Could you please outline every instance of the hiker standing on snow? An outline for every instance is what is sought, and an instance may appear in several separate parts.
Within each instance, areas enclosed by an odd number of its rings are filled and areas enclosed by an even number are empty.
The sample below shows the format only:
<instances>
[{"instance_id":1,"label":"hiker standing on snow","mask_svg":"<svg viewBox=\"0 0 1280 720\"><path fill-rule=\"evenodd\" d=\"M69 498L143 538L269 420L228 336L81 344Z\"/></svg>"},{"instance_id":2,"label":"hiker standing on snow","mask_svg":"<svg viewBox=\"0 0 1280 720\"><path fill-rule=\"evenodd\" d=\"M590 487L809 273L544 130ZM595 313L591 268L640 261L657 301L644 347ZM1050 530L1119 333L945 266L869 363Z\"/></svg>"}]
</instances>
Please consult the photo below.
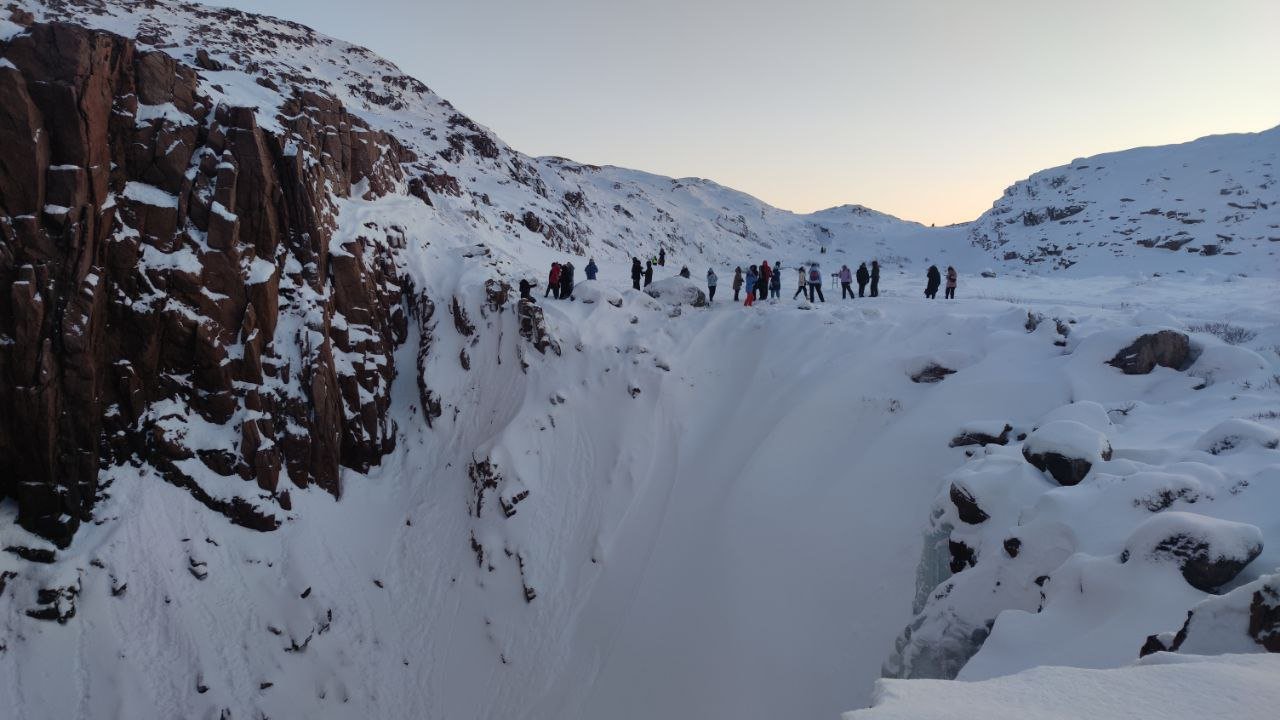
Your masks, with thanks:
<instances>
[{"instance_id":1,"label":"hiker standing on snow","mask_svg":"<svg viewBox=\"0 0 1280 720\"><path fill-rule=\"evenodd\" d=\"M799 295L804 294L806 299L810 299L807 293L807 274L803 266L797 268L798 276L798 285L796 291L793 295L793 300Z\"/></svg>"},{"instance_id":2,"label":"hiker standing on snow","mask_svg":"<svg viewBox=\"0 0 1280 720\"><path fill-rule=\"evenodd\" d=\"M758 286L758 275L756 265L750 265L746 275L746 297L744 303L745 306L752 306L756 297L756 293Z\"/></svg>"},{"instance_id":3,"label":"hiker standing on snow","mask_svg":"<svg viewBox=\"0 0 1280 720\"><path fill-rule=\"evenodd\" d=\"M853 278L852 273L846 265L842 265L839 274L839 278L842 289L842 300L847 297L852 298L856 297L851 289L851 285Z\"/></svg>"},{"instance_id":4,"label":"hiker standing on snow","mask_svg":"<svg viewBox=\"0 0 1280 720\"><path fill-rule=\"evenodd\" d=\"M878 261L874 260L872 262L870 277L870 297L878 297L878 286L880 275L880 267Z\"/></svg>"},{"instance_id":5,"label":"hiker standing on snow","mask_svg":"<svg viewBox=\"0 0 1280 720\"><path fill-rule=\"evenodd\" d=\"M758 299L767 300L769 295L769 285L771 274L771 269L766 261L762 261L760 268L760 275L758 283L759 289L757 296Z\"/></svg>"},{"instance_id":6,"label":"hiker standing on snow","mask_svg":"<svg viewBox=\"0 0 1280 720\"><path fill-rule=\"evenodd\" d=\"M598 267L594 262L594 258L590 259L585 269L587 279L593 281L596 279L598 271Z\"/></svg>"},{"instance_id":7,"label":"hiker standing on snow","mask_svg":"<svg viewBox=\"0 0 1280 720\"><path fill-rule=\"evenodd\" d=\"M742 268L739 266L735 268L735 273L732 282L732 287L734 294L734 302L739 302L739 294L744 282Z\"/></svg>"},{"instance_id":8,"label":"hiker standing on snow","mask_svg":"<svg viewBox=\"0 0 1280 720\"><path fill-rule=\"evenodd\" d=\"M666 254L665 253L665 248L661 248L658 257L658 265L665 267Z\"/></svg>"},{"instance_id":9,"label":"hiker standing on snow","mask_svg":"<svg viewBox=\"0 0 1280 720\"><path fill-rule=\"evenodd\" d=\"M940 272L936 265L931 265L927 271L927 282L925 292L925 297L929 299L936 299L936 294L941 282L941 277Z\"/></svg>"},{"instance_id":10,"label":"hiker standing on snow","mask_svg":"<svg viewBox=\"0 0 1280 720\"><path fill-rule=\"evenodd\" d=\"M644 272L644 286L646 287L651 284L653 277L653 263L651 260L646 262L646 266Z\"/></svg>"},{"instance_id":11,"label":"hiker standing on snow","mask_svg":"<svg viewBox=\"0 0 1280 720\"><path fill-rule=\"evenodd\" d=\"M640 284L643 271L638 257L633 257L631 272L631 276L633 281L633 287L636 291L641 289L641 284Z\"/></svg>"},{"instance_id":12,"label":"hiker standing on snow","mask_svg":"<svg viewBox=\"0 0 1280 720\"><path fill-rule=\"evenodd\" d=\"M814 302L815 297L825 303L825 298L822 292L822 278L819 266L816 262L811 265L809 273L809 292L810 302Z\"/></svg>"},{"instance_id":13,"label":"hiker standing on snow","mask_svg":"<svg viewBox=\"0 0 1280 720\"><path fill-rule=\"evenodd\" d=\"M945 299L954 299L957 285L958 276L957 272L953 266L948 266L946 274L946 282Z\"/></svg>"},{"instance_id":14,"label":"hiker standing on snow","mask_svg":"<svg viewBox=\"0 0 1280 720\"><path fill-rule=\"evenodd\" d=\"M536 299L531 295L531 291L535 284L526 278L521 278L519 285L520 299L532 302L536 302Z\"/></svg>"},{"instance_id":15,"label":"hiker standing on snow","mask_svg":"<svg viewBox=\"0 0 1280 720\"><path fill-rule=\"evenodd\" d=\"M566 262L561 269L559 299L563 299L574 300L574 265L570 262Z\"/></svg>"},{"instance_id":16,"label":"hiker standing on snow","mask_svg":"<svg viewBox=\"0 0 1280 720\"><path fill-rule=\"evenodd\" d=\"M865 297L865 289L869 281L869 273L865 262L862 262L856 272L856 278L858 285L858 297Z\"/></svg>"},{"instance_id":17,"label":"hiker standing on snow","mask_svg":"<svg viewBox=\"0 0 1280 720\"><path fill-rule=\"evenodd\" d=\"M771 297L775 300L780 299L781 277L781 263L777 262L773 268L770 281L769 288Z\"/></svg>"},{"instance_id":18,"label":"hiker standing on snow","mask_svg":"<svg viewBox=\"0 0 1280 720\"><path fill-rule=\"evenodd\" d=\"M708 291L708 301L709 303L713 302L718 279L713 270L709 268L706 275L706 280Z\"/></svg>"},{"instance_id":19,"label":"hiker standing on snow","mask_svg":"<svg viewBox=\"0 0 1280 720\"><path fill-rule=\"evenodd\" d=\"M557 262L553 262L549 273L547 290L544 294L544 298L553 294L557 300L560 296L560 278L562 270L561 265Z\"/></svg>"}]
</instances>

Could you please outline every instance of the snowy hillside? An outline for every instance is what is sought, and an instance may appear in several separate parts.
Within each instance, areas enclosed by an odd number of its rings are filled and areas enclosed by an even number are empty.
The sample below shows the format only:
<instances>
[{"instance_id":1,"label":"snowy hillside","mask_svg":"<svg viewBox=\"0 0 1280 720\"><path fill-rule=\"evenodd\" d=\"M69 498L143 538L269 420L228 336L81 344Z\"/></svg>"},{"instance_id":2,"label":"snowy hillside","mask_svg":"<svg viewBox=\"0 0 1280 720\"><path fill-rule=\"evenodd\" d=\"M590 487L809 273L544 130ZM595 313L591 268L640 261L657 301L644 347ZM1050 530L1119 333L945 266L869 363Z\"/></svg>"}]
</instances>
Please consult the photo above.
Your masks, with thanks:
<instances>
[{"instance_id":1,"label":"snowy hillside","mask_svg":"<svg viewBox=\"0 0 1280 720\"><path fill-rule=\"evenodd\" d=\"M1041 272L1070 268L1076 275L1121 272L1244 272L1274 275L1280 267L1280 133L1280 126L1261 133L1214 136L1178 145L1134 149L1075 160L1068 165L1042 171L1011 186L987 213L970 225L969 239L999 259Z\"/></svg>"},{"instance_id":2,"label":"snowy hillside","mask_svg":"<svg viewBox=\"0 0 1280 720\"><path fill-rule=\"evenodd\" d=\"M167 0L23 0L0 5L0 453L0 702L8 717L44 718L828 718L876 702L871 717L939 710L947 693L985 702L1014 693L1029 716L1061 695L1023 691L1090 679L1126 708L1193 674L1212 692L1247 692L1275 663L1234 654L1271 650L1280 631L1280 528L1273 516L1280 476L1280 318L1270 241L1244 239L1277 221L1268 174L1277 134L1221 139L1115 155L1113 186L1084 175L1050 190L1015 190L973 225L931 229L852 204L799 216L714 183L522 155L373 53L285 21ZM1145 156L1201 160L1163 175L1206 192L1232 167L1237 239L1217 254L1077 245L1055 261L1036 262L1035 234L1073 225L996 221L1078 202L1099 231L1130 217L1102 210L1137 179ZM794 266L820 259L826 272L876 257L886 266L878 299L793 301ZM783 302L732 303L732 267L767 259L784 267ZM579 268L573 300L519 301L515 285L568 258ZM959 301L924 301L918 276L932 262L961 268ZM686 263L698 282L712 266L721 278L713 304L675 300ZM668 251L650 295L630 289L629 258L655 255ZM1191 168L1218 164L1213 183L1195 187ZM875 686L882 673L980 682L894 680ZM598 281L584 280L588 256L601 266Z\"/></svg>"}]
</instances>

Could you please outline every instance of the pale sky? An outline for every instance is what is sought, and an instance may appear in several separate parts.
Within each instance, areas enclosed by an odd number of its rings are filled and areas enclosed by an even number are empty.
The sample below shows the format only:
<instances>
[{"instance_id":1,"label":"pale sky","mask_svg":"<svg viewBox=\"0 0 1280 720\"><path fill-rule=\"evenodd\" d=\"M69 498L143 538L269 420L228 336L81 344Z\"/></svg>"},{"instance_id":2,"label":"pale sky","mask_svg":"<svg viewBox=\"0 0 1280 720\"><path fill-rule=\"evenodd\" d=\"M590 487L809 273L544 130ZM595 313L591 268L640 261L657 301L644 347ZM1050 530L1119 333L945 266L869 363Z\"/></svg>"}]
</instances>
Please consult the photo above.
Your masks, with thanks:
<instances>
[{"instance_id":1,"label":"pale sky","mask_svg":"<svg viewBox=\"0 0 1280 720\"><path fill-rule=\"evenodd\" d=\"M772 0L365 0L337 3L308 0L210 0L302 22L318 30L368 47L401 67L522 152L714 180L790 210L806 212L852 202L921 222L942 224L970 220L988 208L1007 186L1035 171L1101 152L1190 140L1207 134L1260 131L1280 124L1280 0Z\"/></svg>"}]
</instances>

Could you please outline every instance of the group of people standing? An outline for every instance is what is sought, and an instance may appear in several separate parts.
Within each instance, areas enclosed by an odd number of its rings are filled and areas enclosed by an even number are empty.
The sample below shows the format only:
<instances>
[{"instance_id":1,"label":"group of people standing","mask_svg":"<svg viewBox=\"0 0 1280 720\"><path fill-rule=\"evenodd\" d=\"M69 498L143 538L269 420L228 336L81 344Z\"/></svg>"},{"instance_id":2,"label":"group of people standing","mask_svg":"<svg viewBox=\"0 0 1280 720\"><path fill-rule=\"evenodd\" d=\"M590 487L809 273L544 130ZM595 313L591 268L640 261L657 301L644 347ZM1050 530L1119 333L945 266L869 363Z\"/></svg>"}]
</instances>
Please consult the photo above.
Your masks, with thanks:
<instances>
[{"instance_id":1,"label":"group of people standing","mask_svg":"<svg viewBox=\"0 0 1280 720\"><path fill-rule=\"evenodd\" d=\"M942 277L940 272L936 265L931 265L927 272L927 277L925 293L925 297L929 299L936 299L937 292L942 282ZM954 299L958 278L957 272L953 266L948 266L946 273L945 299Z\"/></svg>"},{"instance_id":2,"label":"group of people standing","mask_svg":"<svg viewBox=\"0 0 1280 720\"><path fill-rule=\"evenodd\" d=\"M734 302L739 302L745 289L744 305L751 306L758 300L781 299L782 262L778 260L771 266L766 260L757 265L749 265L745 273L740 265L735 268L732 284ZM880 264L874 259L870 264L862 262L855 272L844 264L836 274L841 286L841 299L855 298L879 296ZM825 302L822 273L817 262L797 266L797 286L792 300L803 295L808 302ZM574 268L571 261L552 263L545 297L574 300ZM656 257L642 263L638 257L632 257L631 274L633 288L639 290L653 283L654 264L665 265L666 254L664 247ZM926 272L925 298L934 299L943 283L943 275L936 265L931 265ZM948 266L945 275L945 298L954 299L959 275L953 266ZM713 303L719 278L711 267L706 273L707 300ZM520 286L521 298L532 300L531 290L537 283L522 279ZM589 259L585 272L587 280L596 280L598 268L593 259ZM689 269L684 265L678 275L690 278ZM852 286L855 281L857 285L856 296Z\"/></svg>"}]
</instances>

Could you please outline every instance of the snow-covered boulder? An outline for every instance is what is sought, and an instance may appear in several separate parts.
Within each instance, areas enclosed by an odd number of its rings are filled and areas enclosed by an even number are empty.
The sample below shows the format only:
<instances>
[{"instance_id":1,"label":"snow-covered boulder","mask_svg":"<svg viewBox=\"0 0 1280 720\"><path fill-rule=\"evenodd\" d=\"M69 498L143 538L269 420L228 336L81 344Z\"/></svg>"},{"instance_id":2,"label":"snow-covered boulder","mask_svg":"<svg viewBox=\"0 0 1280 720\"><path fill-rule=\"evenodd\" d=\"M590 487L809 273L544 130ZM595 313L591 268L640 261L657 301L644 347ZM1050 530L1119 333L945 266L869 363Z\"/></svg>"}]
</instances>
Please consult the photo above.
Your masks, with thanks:
<instances>
[{"instance_id":1,"label":"snow-covered boulder","mask_svg":"<svg viewBox=\"0 0 1280 720\"><path fill-rule=\"evenodd\" d=\"M985 446L990 444L1001 445L1007 445L1012 427L1009 423L998 421L974 421L963 424L948 445L954 447L977 445Z\"/></svg>"},{"instance_id":2,"label":"snow-covered boulder","mask_svg":"<svg viewBox=\"0 0 1280 720\"><path fill-rule=\"evenodd\" d=\"M704 307L707 303L706 294L701 286L692 279L676 276L654 282L644 289L645 293L656 299L673 304L686 304L695 307Z\"/></svg>"},{"instance_id":3,"label":"snow-covered boulder","mask_svg":"<svg viewBox=\"0 0 1280 720\"><path fill-rule=\"evenodd\" d=\"M1198 655L1213 655L1233 653L1268 652L1280 653L1280 573L1263 576L1226 594L1209 598L1192 608L1182 628L1176 633L1163 633L1149 637L1142 654L1160 651L1172 651Z\"/></svg>"},{"instance_id":4,"label":"snow-covered boulder","mask_svg":"<svg viewBox=\"0 0 1280 720\"><path fill-rule=\"evenodd\" d=\"M582 302L586 304L608 304L614 307L621 307L623 303L623 297L621 293L610 286L595 280L588 280L575 284L574 295Z\"/></svg>"},{"instance_id":5,"label":"snow-covered boulder","mask_svg":"<svg viewBox=\"0 0 1280 720\"><path fill-rule=\"evenodd\" d=\"M1259 527L1188 512L1167 511L1157 514L1143 523L1132 533L1121 555L1121 563L1136 560L1157 563L1176 563L1189 585L1206 592L1213 592L1233 579L1262 552L1263 537Z\"/></svg>"},{"instance_id":6,"label":"snow-covered boulder","mask_svg":"<svg viewBox=\"0 0 1280 720\"><path fill-rule=\"evenodd\" d=\"M1040 418L1037 427L1061 420L1070 420L1078 422L1102 433L1110 432L1113 426L1110 418L1106 410L1100 403L1092 401L1078 401L1058 407Z\"/></svg>"},{"instance_id":7,"label":"snow-covered boulder","mask_svg":"<svg viewBox=\"0 0 1280 720\"><path fill-rule=\"evenodd\" d=\"M1076 420L1054 420L1035 430L1025 443L1022 451L1025 459L1039 470L1049 473L1061 486L1077 485L1089 472L1095 463L1112 459L1112 449L1106 435Z\"/></svg>"},{"instance_id":8,"label":"snow-covered boulder","mask_svg":"<svg viewBox=\"0 0 1280 720\"><path fill-rule=\"evenodd\" d=\"M1171 330L1162 330L1157 332L1140 336L1132 343L1118 352L1108 363L1128 375L1149 374L1157 365L1178 370L1184 369L1191 364L1192 350L1188 336L1183 333Z\"/></svg>"},{"instance_id":9,"label":"snow-covered boulder","mask_svg":"<svg viewBox=\"0 0 1280 720\"><path fill-rule=\"evenodd\" d=\"M1195 443L1196 449L1215 455L1251 447L1258 447L1268 449L1275 449L1280 446L1280 432L1273 428L1251 421L1238 418L1223 421L1202 435Z\"/></svg>"}]
</instances>

